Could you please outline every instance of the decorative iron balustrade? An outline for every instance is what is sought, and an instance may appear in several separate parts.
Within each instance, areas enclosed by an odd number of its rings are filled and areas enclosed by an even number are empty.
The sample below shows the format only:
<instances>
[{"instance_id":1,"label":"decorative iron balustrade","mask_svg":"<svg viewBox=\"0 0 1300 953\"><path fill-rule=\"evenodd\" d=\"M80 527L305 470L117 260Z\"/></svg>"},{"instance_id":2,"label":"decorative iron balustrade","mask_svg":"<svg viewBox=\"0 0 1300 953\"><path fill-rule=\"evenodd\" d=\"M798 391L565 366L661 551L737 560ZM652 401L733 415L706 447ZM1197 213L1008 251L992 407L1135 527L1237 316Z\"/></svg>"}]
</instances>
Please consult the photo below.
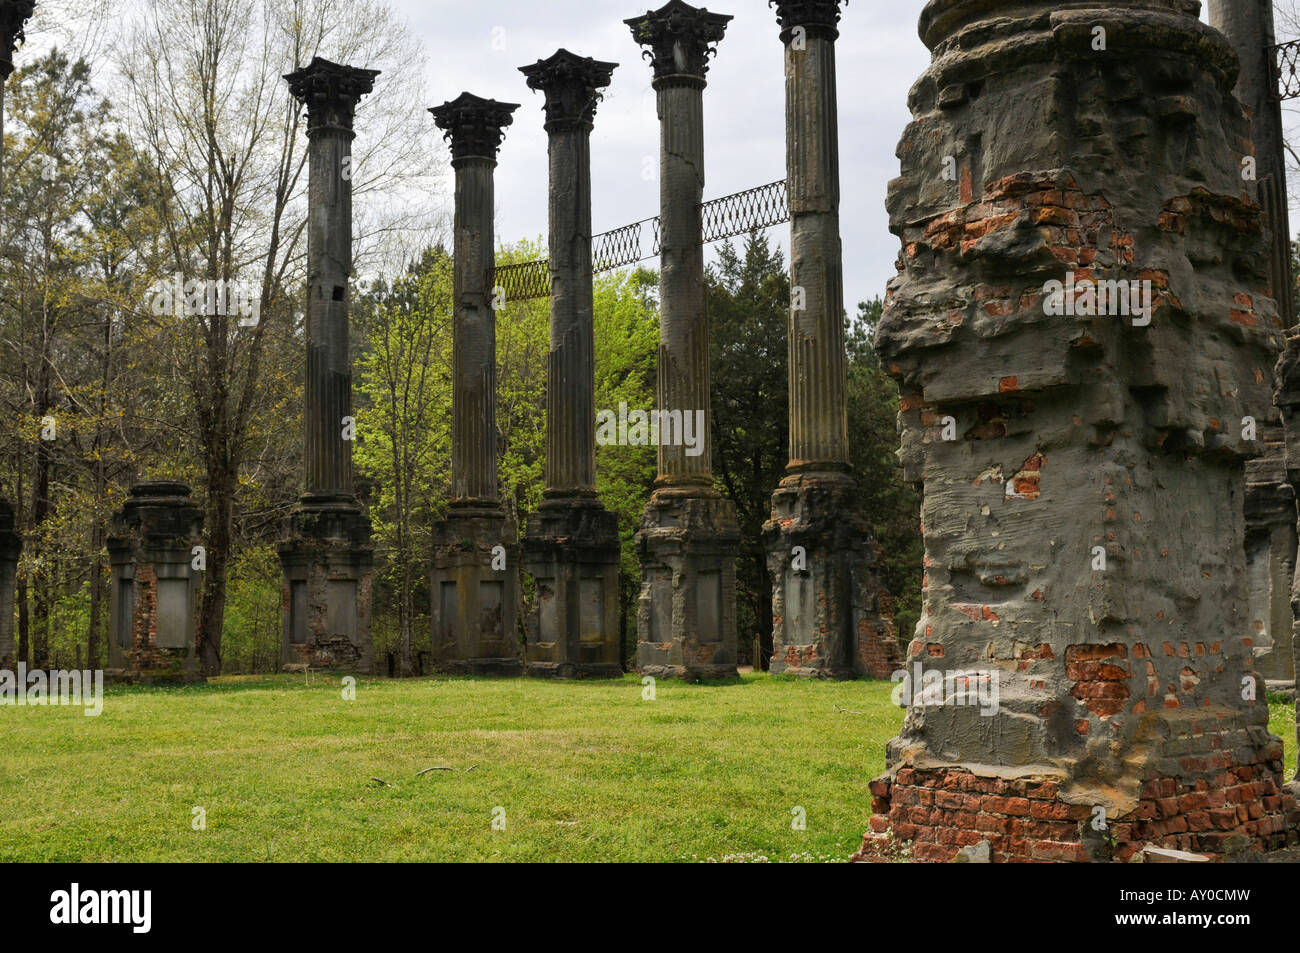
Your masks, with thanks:
<instances>
[{"instance_id":1,"label":"decorative iron balustrade","mask_svg":"<svg viewBox=\"0 0 1300 953\"><path fill-rule=\"evenodd\" d=\"M780 180L706 202L701 205L702 243L706 244L790 221L786 180ZM599 273L634 264L658 255L660 251L660 222L656 216L593 236L593 271ZM502 290L506 301L524 300L546 297L550 294L550 272L548 259L504 265L495 270L494 285ZM648 250L642 243L647 234L650 240Z\"/></svg>"},{"instance_id":2,"label":"decorative iron balustrade","mask_svg":"<svg viewBox=\"0 0 1300 953\"><path fill-rule=\"evenodd\" d=\"M757 230L790 221L786 180L780 180L704 203L701 207L703 240L705 244Z\"/></svg>"},{"instance_id":3,"label":"decorative iron balustrade","mask_svg":"<svg viewBox=\"0 0 1300 953\"><path fill-rule=\"evenodd\" d=\"M502 290L506 301L523 300L550 296L549 260L542 259L496 267L494 271L494 286Z\"/></svg>"},{"instance_id":4,"label":"decorative iron balustrade","mask_svg":"<svg viewBox=\"0 0 1300 953\"><path fill-rule=\"evenodd\" d=\"M1281 101L1300 97L1300 39L1276 45L1271 48L1275 79L1274 98Z\"/></svg>"}]
</instances>

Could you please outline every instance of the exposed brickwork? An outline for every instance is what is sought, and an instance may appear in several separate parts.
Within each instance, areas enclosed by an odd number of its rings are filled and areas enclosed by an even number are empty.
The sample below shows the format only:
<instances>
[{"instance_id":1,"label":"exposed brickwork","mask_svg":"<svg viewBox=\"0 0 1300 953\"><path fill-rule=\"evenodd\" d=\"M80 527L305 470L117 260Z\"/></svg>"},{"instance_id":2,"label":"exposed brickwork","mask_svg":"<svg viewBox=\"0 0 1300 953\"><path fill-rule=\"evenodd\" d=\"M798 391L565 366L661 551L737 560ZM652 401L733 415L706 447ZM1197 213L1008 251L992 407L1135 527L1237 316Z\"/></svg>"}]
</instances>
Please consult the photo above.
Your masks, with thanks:
<instances>
[{"instance_id":1,"label":"exposed brickwork","mask_svg":"<svg viewBox=\"0 0 1300 953\"><path fill-rule=\"evenodd\" d=\"M132 624L132 647L129 654L130 666L135 670L164 667L168 660L156 646L157 630L157 578L153 565L145 563L137 568L135 574L135 600Z\"/></svg>"},{"instance_id":2,"label":"exposed brickwork","mask_svg":"<svg viewBox=\"0 0 1300 953\"><path fill-rule=\"evenodd\" d=\"M867 616L859 619L856 649L859 661L858 669L874 678L889 679L901 664L901 654L894 624L894 608L892 598L883 589L878 596L879 615L875 617Z\"/></svg>"},{"instance_id":3,"label":"exposed brickwork","mask_svg":"<svg viewBox=\"0 0 1300 953\"><path fill-rule=\"evenodd\" d=\"M1070 694L1083 703L1092 714L1102 716L1113 715L1122 710L1130 692L1126 683L1130 674L1127 662L1127 647L1122 644L1107 645L1071 645L1066 650L1066 674L1076 682Z\"/></svg>"},{"instance_id":4,"label":"exposed brickwork","mask_svg":"<svg viewBox=\"0 0 1300 953\"><path fill-rule=\"evenodd\" d=\"M1093 855L1083 841L1094 817L1094 804L1064 802L1060 779L983 777L958 769L917 770L903 767L895 776L871 783L873 817L856 860L868 860L890 848L886 834L911 843L912 855L917 861L950 862L962 847L989 841L993 862L1051 862L1128 861L1145 844L1215 855L1223 853L1228 836L1245 835L1255 847L1267 850L1297 843L1295 827L1300 821L1295 796L1279 787L1278 763L1235 764L1231 752L1246 744L1245 729L1218 733L1216 720L1209 717L1185 743L1168 743L1166 751L1201 749L1203 754L1179 757L1184 778L1154 778L1145 783L1135 811L1107 820L1112 844L1099 833ZM1281 758L1281 749L1263 752Z\"/></svg>"}]
</instances>

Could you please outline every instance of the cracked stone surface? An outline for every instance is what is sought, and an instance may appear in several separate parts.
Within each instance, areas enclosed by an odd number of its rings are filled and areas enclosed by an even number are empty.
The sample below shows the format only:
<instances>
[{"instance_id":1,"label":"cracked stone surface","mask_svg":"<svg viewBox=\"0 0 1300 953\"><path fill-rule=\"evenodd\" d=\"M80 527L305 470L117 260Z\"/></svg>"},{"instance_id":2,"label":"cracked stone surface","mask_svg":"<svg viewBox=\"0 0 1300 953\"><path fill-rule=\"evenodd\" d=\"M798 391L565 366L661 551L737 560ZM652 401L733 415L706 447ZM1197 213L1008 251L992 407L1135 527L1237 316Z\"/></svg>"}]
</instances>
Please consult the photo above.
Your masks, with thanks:
<instances>
[{"instance_id":1,"label":"cracked stone surface","mask_svg":"<svg viewBox=\"0 0 1300 953\"><path fill-rule=\"evenodd\" d=\"M923 485L924 608L908 661L999 689L997 706L981 709L950 689L908 710L902 732L888 747L888 772L872 784L874 815L862 854L875 851L886 831L912 842L918 860L947 861L963 846L989 839L994 860L1126 860L1143 843L1216 855L1235 834L1259 848L1279 848L1295 837L1296 799L1282 788L1282 744L1267 731L1268 711L1246 627L1244 464L1265 447L1243 437L1243 417L1268 418L1280 323L1268 284L1265 218L1241 179L1240 160L1249 148L1247 115L1232 93L1239 64L1230 43L1196 19L1197 4L1181 0L1075 3L930 0L919 25L933 59L908 96L913 118L898 147L902 174L890 184L887 207L903 248L876 343L901 389L902 456L907 477ZM1149 281L1149 322L1120 308L1141 303L1109 286L1107 314L1089 306L1086 281ZM1111 837L1088 834L1100 809Z\"/></svg>"}]
</instances>

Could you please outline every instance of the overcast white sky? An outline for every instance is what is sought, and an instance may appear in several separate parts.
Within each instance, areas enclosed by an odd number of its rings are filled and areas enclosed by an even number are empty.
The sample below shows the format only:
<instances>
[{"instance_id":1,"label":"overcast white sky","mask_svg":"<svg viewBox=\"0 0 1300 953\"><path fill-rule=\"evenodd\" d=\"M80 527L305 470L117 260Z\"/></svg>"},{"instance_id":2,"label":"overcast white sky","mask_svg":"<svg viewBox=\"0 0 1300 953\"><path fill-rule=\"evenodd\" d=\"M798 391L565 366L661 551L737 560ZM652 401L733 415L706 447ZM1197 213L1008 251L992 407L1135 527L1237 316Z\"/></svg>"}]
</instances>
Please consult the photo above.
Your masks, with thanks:
<instances>
[{"instance_id":1,"label":"overcast white sky","mask_svg":"<svg viewBox=\"0 0 1300 953\"><path fill-rule=\"evenodd\" d=\"M464 92L522 104L502 146L497 174L498 239L546 238L547 158L540 95L528 91L518 67L548 56L560 47L620 64L597 114L592 144L593 228L604 231L658 214L658 125L650 68L622 20L643 13L651 4L628 0L388 0L419 40L425 53L427 105L435 105ZM889 231L884 202L888 182L899 173L895 147L909 119L906 103L909 87L929 63L929 55L917 34L917 20L926 0L852 0L845 6L837 49L846 308L853 314L859 301L882 295L893 270L899 242ZM704 0L712 11L734 15L711 67L705 92L706 200L785 177L783 52L774 13L765 0ZM44 0L38 20L48 20L59 7L72 4L84 12L114 0ZM448 166L448 151L431 119L427 121L429 162ZM53 41L34 24L30 56ZM770 237L788 250L788 225L769 230ZM1288 135L1294 138L1300 120L1294 112L1287 114ZM101 40L80 36L81 45L104 46Z\"/></svg>"},{"instance_id":2,"label":"overcast white sky","mask_svg":"<svg viewBox=\"0 0 1300 953\"><path fill-rule=\"evenodd\" d=\"M523 104L502 146L497 173L497 234L502 241L547 234L547 161L540 93L530 92L517 68L565 47L579 54L620 63L596 117L592 144L593 228L600 232L658 214L658 125L650 69L623 20L646 11L645 0L478 0L393 0L428 50L430 106L463 91ZM889 232L883 204L886 184L899 170L894 151L908 118L906 92L929 61L915 27L924 0L854 0L845 8L838 51L842 201L846 308L854 314L858 300L883 294L899 245ZM706 200L785 177L783 54L774 12L763 0L721 0L698 4L734 17L712 63L705 92ZM787 249L788 225L770 232ZM643 159L652 156L652 177L642 178ZM438 161L448 162L445 148L436 153Z\"/></svg>"}]
</instances>

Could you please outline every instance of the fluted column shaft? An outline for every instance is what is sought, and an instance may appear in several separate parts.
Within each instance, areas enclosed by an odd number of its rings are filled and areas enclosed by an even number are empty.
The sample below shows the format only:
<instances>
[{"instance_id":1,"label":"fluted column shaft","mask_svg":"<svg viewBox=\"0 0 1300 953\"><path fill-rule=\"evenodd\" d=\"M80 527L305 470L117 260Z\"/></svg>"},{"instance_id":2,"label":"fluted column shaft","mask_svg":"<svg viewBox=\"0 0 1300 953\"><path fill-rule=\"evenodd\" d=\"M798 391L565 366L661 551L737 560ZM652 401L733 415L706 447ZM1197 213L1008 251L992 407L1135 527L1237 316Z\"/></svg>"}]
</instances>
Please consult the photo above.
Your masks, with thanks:
<instances>
[{"instance_id":1,"label":"fluted column shaft","mask_svg":"<svg viewBox=\"0 0 1300 953\"><path fill-rule=\"evenodd\" d=\"M429 110L450 143L456 179L454 222L453 419L451 506L497 508L495 320L493 278L495 261L494 210L494 174L497 152L517 104L496 102L465 92L455 99Z\"/></svg>"},{"instance_id":2,"label":"fluted column shaft","mask_svg":"<svg viewBox=\"0 0 1300 953\"><path fill-rule=\"evenodd\" d=\"M594 388L594 328L592 277L590 157L591 122L566 120L547 122L549 166L549 243L551 279L550 348L548 359L546 462L544 495L548 498L595 497Z\"/></svg>"},{"instance_id":3,"label":"fluted column shaft","mask_svg":"<svg viewBox=\"0 0 1300 953\"><path fill-rule=\"evenodd\" d=\"M492 307L492 275L494 264L494 160L483 157L464 157L453 161L456 177L454 236L454 292L453 357L454 371L452 469L452 505L497 504L495 313Z\"/></svg>"},{"instance_id":4,"label":"fluted column shaft","mask_svg":"<svg viewBox=\"0 0 1300 953\"><path fill-rule=\"evenodd\" d=\"M531 89L544 92L549 164L549 249L551 285L550 350L548 357L546 462L544 497L549 501L595 498L594 346L592 270L590 137L601 89L609 85L616 63L599 61L560 49L552 57L521 68Z\"/></svg>"},{"instance_id":5,"label":"fluted column shaft","mask_svg":"<svg viewBox=\"0 0 1300 953\"><path fill-rule=\"evenodd\" d=\"M1281 104L1276 97L1277 82L1271 47L1276 43L1272 0L1209 0L1209 23L1232 41L1240 60L1240 70L1235 88L1236 97L1250 110L1253 152L1257 165L1258 199L1269 215L1273 241L1270 258L1270 285L1285 327L1295 325L1294 291L1291 275L1289 218Z\"/></svg>"},{"instance_id":6,"label":"fluted column shaft","mask_svg":"<svg viewBox=\"0 0 1300 953\"><path fill-rule=\"evenodd\" d=\"M377 72L336 64L318 57L305 67L285 76L293 96L307 106L309 183L308 199L305 415L305 451L307 474L305 499L322 502L350 500L354 498L351 439L345 439L345 419L351 415L351 373L348 320L348 284L352 271L351 143L354 138L353 113L360 98L371 90Z\"/></svg>"},{"instance_id":7,"label":"fluted column shaft","mask_svg":"<svg viewBox=\"0 0 1300 953\"><path fill-rule=\"evenodd\" d=\"M348 283L352 272L351 181L342 176L343 160L349 156L353 130L337 126L323 126L309 132L309 180L307 304L306 435L307 495L314 497L349 497L353 496L352 442L344 439L344 418L351 415L351 372L348 317Z\"/></svg>"},{"instance_id":8,"label":"fluted column shaft","mask_svg":"<svg viewBox=\"0 0 1300 953\"><path fill-rule=\"evenodd\" d=\"M698 436L702 445L689 454L683 440L667 441L661 419L657 488L689 486L711 489L710 323L707 308L700 212L704 186L703 104L703 77L672 76L655 80L661 135L661 254L660 337L657 378L660 411L680 411L682 417L704 410L704 424Z\"/></svg>"},{"instance_id":9,"label":"fluted column shaft","mask_svg":"<svg viewBox=\"0 0 1300 953\"><path fill-rule=\"evenodd\" d=\"M809 29L804 35L785 34L787 179L791 222L791 264L792 298L788 336L790 423L790 472L845 468L849 461L845 396L846 384L842 257L839 221L838 117L836 93L835 34L832 30Z\"/></svg>"},{"instance_id":10,"label":"fluted column shaft","mask_svg":"<svg viewBox=\"0 0 1300 953\"><path fill-rule=\"evenodd\" d=\"M656 503L666 496L718 496L712 487L711 461L710 334L702 241L701 204L704 190L703 93L710 61L732 17L692 6L680 0L671 0L664 7L624 21L652 64L660 125L660 341L657 372L657 393L660 411ZM696 429L694 445L688 449L682 433L667 432L680 426Z\"/></svg>"}]
</instances>

